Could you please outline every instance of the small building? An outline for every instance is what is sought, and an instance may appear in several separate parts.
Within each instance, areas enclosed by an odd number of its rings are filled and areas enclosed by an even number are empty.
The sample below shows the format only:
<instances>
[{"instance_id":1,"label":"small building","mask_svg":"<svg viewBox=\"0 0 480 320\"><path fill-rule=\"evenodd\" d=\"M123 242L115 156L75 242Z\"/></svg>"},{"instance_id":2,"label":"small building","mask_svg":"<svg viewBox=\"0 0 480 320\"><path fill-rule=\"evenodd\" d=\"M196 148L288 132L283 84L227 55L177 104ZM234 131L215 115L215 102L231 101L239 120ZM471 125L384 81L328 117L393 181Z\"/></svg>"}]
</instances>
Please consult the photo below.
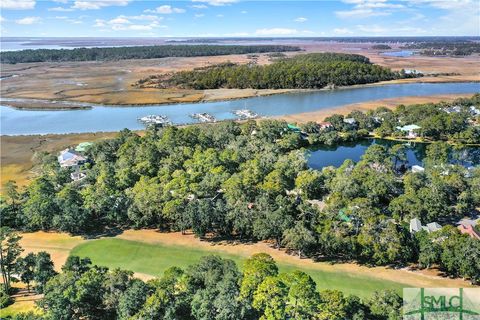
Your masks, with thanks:
<instances>
[{"instance_id":1,"label":"small building","mask_svg":"<svg viewBox=\"0 0 480 320\"><path fill-rule=\"evenodd\" d=\"M414 218L410 220L410 224L409 228L411 234L412 233L418 232L422 230L422 226L421 222L418 218Z\"/></svg>"},{"instance_id":2,"label":"small building","mask_svg":"<svg viewBox=\"0 0 480 320\"><path fill-rule=\"evenodd\" d=\"M417 165L413 165L411 169L412 173L421 173L425 171L425 168L421 166Z\"/></svg>"},{"instance_id":3,"label":"small building","mask_svg":"<svg viewBox=\"0 0 480 320\"><path fill-rule=\"evenodd\" d=\"M78 145L75 149L76 152L85 152L94 144L90 142L83 142L79 144Z\"/></svg>"},{"instance_id":4,"label":"small building","mask_svg":"<svg viewBox=\"0 0 480 320\"><path fill-rule=\"evenodd\" d=\"M441 225L436 222L431 222L426 225L426 227L422 227L427 229L424 229L428 232L434 232L439 230L443 227Z\"/></svg>"},{"instance_id":5,"label":"small building","mask_svg":"<svg viewBox=\"0 0 480 320\"><path fill-rule=\"evenodd\" d=\"M475 116L478 115L480 115L480 109L479 109L472 105L472 106L469 107L470 113Z\"/></svg>"},{"instance_id":6,"label":"small building","mask_svg":"<svg viewBox=\"0 0 480 320\"><path fill-rule=\"evenodd\" d=\"M353 118L344 118L343 122L348 124L353 125L357 123L357 121Z\"/></svg>"},{"instance_id":7,"label":"small building","mask_svg":"<svg viewBox=\"0 0 480 320\"><path fill-rule=\"evenodd\" d=\"M70 174L71 179L75 182L83 180L87 176L84 172L76 171Z\"/></svg>"},{"instance_id":8,"label":"small building","mask_svg":"<svg viewBox=\"0 0 480 320\"><path fill-rule=\"evenodd\" d=\"M421 127L417 125L413 124L409 125L408 125L401 127L397 127L395 128L403 132L407 133L406 137L414 139L413 138L418 138L418 130L422 128Z\"/></svg>"},{"instance_id":9,"label":"small building","mask_svg":"<svg viewBox=\"0 0 480 320\"><path fill-rule=\"evenodd\" d=\"M301 129L295 125L291 124L287 124L287 128L291 131L300 133L301 131Z\"/></svg>"},{"instance_id":10,"label":"small building","mask_svg":"<svg viewBox=\"0 0 480 320\"><path fill-rule=\"evenodd\" d=\"M74 168L79 166L83 164L87 161L86 157L83 156L79 153L72 149L66 149L62 151L58 157L58 161L61 167L65 168L68 167L72 167Z\"/></svg>"},{"instance_id":11,"label":"small building","mask_svg":"<svg viewBox=\"0 0 480 320\"><path fill-rule=\"evenodd\" d=\"M324 130L333 128L333 124L332 123L327 121L322 121L324 122L317 122L318 125L321 130Z\"/></svg>"},{"instance_id":12,"label":"small building","mask_svg":"<svg viewBox=\"0 0 480 320\"><path fill-rule=\"evenodd\" d=\"M465 225L461 224L457 226L457 227L462 234L468 234L470 237L475 239L480 240L480 232L475 229L474 226L470 225Z\"/></svg>"},{"instance_id":13,"label":"small building","mask_svg":"<svg viewBox=\"0 0 480 320\"><path fill-rule=\"evenodd\" d=\"M449 114L452 113L460 113L462 111L462 107L458 105L454 106L451 106L444 109L445 112Z\"/></svg>"}]
</instances>

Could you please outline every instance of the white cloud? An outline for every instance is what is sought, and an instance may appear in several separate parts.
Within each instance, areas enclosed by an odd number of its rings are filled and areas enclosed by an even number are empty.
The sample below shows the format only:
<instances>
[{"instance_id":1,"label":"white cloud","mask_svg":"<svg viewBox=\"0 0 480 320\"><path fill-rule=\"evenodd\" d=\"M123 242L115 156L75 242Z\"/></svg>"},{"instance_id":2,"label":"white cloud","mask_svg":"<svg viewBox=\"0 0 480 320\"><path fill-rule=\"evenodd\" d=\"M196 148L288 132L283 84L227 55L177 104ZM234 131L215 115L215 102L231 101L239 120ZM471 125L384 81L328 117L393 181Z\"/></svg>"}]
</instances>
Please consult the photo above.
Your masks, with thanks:
<instances>
[{"instance_id":1,"label":"white cloud","mask_svg":"<svg viewBox=\"0 0 480 320\"><path fill-rule=\"evenodd\" d=\"M249 12L245 10L244 10L239 13L243 14L247 14Z\"/></svg>"},{"instance_id":2,"label":"white cloud","mask_svg":"<svg viewBox=\"0 0 480 320\"><path fill-rule=\"evenodd\" d=\"M3 16L0 16L0 22L2 22L6 21L5 17L4 19Z\"/></svg>"},{"instance_id":3,"label":"white cloud","mask_svg":"<svg viewBox=\"0 0 480 320\"><path fill-rule=\"evenodd\" d=\"M156 28L162 28L166 26L160 25L160 21L164 18L153 15L145 15L129 16L121 15L108 21L101 19L96 19L95 22L94 27L105 28L100 31L147 31L152 30ZM134 23L130 20L143 21L147 23L142 24ZM104 29L109 28L111 29Z\"/></svg>"},{"instance_id":4,"label":"white cloud","mask_svg":"<svg viewBox=\"0 0 480 320\"><path fill-rule=\"evenodd\" d=\"M298 30L294 29L284 28L263 28L265 29L260 29L256 30L255 34L258 35L294 35L299 33Z\"/></svg>"},{"instance_id":5,"label":"white cloud","mask_svg":"<svg viewBox=\"0 0 480 320\"><path fill-rule=\"evenodd\" d=\"M12 9L21 10L32 9L35 7L36 1L34 0L1 0L0 3L0 8L5 9Z\"/></svg>"},{"instance_id":6,"label":"white cloud","mask_svg":"<svg viewBox=\"0 0 480 320\"><path fill-rule=\"evenodd\" d=\"M293 21L298 22L302 23L307 21L308 19L304 17L299 17L297 18Z\"/></svg>"},{"instance_id":7,"label":"white cloud","mask_svg":"<svg viewBox=\"0 0 480 320\"><path fill-rule=\"evenodd\" d=\"M38 23L42 20L41 19L40 17L26 17L21 19L15 20L15 23L21 25L30 25Z\"/></svg>"},{"instance_id":8,"label":"white cloud","mask_svg":"<svg viewBox=\"0 0 480 320\"><path fill-rule=\"evenodd\" d=\"M195 9L205 9L209 7L203 4L199 4L197 5L192 5L191 7Z\"/></svg>"},{"instance_id":9,"label":"white cloud","mask_svg":"<svg viewBox=\"0 0 480 320\"><path fill-rule=\"evenodd\" d=\"M97 27L105 27L106 25L106 24L105 20L101 19L96 19L95 22L96 23L92 26Z\"/></svg>"},{"instance_id":10,"label":"white cloud","mask_svg":"<svg viewBox=\"0 0 480 320\"><path fill-rule=\"evenodd\" d=\"M222 18L225 16L222 14L217 14L216 17Z\"/></svg>"},{"instance_id":11,"label":"white cloud","mask_svg":"<svg viewBox=\"0 0 480 320\"><path fill-rule=\"evenodd\" d=\"M46 9L49 11L64 12L70 12L75 10L71 8L57 7L54 7Z\"/></svg>"},{"instance_id":12,"label":"white cloud","mask_svg":"<svg viewBox=\"0 0 480 320\"><path fill-rule=\"evenodd\" d=\"M192 2L197 2L206 3L212 6L219 6L230 5L230 4L238 2L238 0L192 0Z\"/></svg>"},{"instance_id":13,"label":"white cloud","mask_svg":"<svg viewBox=\"0 0 480 320\"><path fill-rule=\"evenodd\" d=\"M335 12L336 16L340 18L367 18L375 16L386 16L391 15L393 11L405 8L405 5L396 3L390 3L386 0L343 0L344 3L351 4L355 5L351 10L339 11Z\"/></svg>"},{"instance_id":14,"label":"white cloud","mask_svg":"<svg viewBox=\"0 0 480 320\"><path fill-rule=\"evenodd\" d=\"M206 16L203 14L195 14L194 17L196 18L200 18Z\"/></svg>"},{"instance_id":15,"label":"white cloud","mask_svg":"<svg viewBox=\"0 0 480 320\"><path fill-rule=\"evenodd\" d=\"M333 31L335 34L340 35L352 34L353 32L347 28L335 28Z\"/></svg>"},{"instance_id":16,"label":"white cloud","mask_svg":"<svg viewBox=\"0 0 480 320\"><path fill-rule=\"evenodd\" d=\"M336 11L335 14L340 18L366 18L376 16L386 16L391 15L391 12L387 11L377 11L370 9L352 9L354 10L346 11Z\"/></svg>"},{"instance_id":17,"label":"white cloud","mask_svg":"<svg viewBox=\"0 0 480 320\"><path fill-rule=\"evenodd\" d=\"M60 3L64 3L64 4L68 3L68 0L52 0L53 2Z\"/></svg>"},{"instance_id":18,"label":"white cloud","mask_svg":"<svg viewBox=\"0 0 480 320\"><path fill-rule=\"evenodd\" d=\"M180 13L184 13L185 11L185 9L180 8L176 8L169 5L163 5L151 10L153 9L148 9L144 10L144 12L151 13L165 14Z\"/></svg>"},{"instance_id":19,"label":"white cloud","mask_svg":"<svg viewBox=\"0 0 480 320\"><path fill-rule=\"evenodd\" d=\"M110 24L130 24L131 22L124 16L120 16L110 20L109 23Z\"/></svg>"},{"instance_id":20,"label":"white cloud","mask_svg":"<svg viewBox=\"0 0 480 320\"><path fill-rule=\"evenodd\" d=\"M104 7L115 6L126 6L132 0L118 0L96 1L82 1L76 0L71 8L73 9L88 10L96 10L100 9Z\"/></svg>"}]
</instances>

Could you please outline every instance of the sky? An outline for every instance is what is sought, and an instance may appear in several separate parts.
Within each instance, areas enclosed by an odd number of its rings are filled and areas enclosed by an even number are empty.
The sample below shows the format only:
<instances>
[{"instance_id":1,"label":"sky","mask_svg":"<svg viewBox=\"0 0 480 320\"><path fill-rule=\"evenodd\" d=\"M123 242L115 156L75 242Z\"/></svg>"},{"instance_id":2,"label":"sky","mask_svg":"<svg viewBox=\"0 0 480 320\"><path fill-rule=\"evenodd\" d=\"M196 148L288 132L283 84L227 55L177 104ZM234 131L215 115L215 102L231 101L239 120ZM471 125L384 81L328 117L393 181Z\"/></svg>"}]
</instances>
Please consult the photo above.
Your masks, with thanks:
<instances>
[{"instance_id":1,"label":"sky","mask_svg":"<svg viewBox=\"0 0 480 320\"><path fill-rule=\"evenodd\" d=\"M2 36L20 37L256 37L393 36L480 36L480 0L396 0L281 1L201 0L180 1L124 0L0 0L0 31Z\"/></svg>"}]
</instances>

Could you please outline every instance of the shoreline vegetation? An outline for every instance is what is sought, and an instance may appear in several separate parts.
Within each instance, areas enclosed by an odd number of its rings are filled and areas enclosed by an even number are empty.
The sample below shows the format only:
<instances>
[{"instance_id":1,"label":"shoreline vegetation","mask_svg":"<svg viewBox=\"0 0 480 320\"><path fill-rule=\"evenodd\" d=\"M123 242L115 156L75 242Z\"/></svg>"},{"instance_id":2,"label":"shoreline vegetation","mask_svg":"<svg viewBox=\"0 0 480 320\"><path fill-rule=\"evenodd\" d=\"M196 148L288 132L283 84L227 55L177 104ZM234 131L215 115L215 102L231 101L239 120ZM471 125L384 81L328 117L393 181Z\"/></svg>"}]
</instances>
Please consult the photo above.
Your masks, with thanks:
<instances>
[{"instance_id":1,"label":"shoreline vegetation","mask_svg":"<svg viewBox=\"0 0 480 320\"><path fill-rule=\"evenodd\" d=\"M210 56L240 54L283 52L300 51L301 49L295 46L273 45L159 45L157 46L108 47L83 48L65 49L30 49L18 51L10 51L2 52L0 59L1 63L11 64L39 62L98 61L127 60L132 59L151 59L171 57L185 57Z\"/></svg>"}]
</instances>

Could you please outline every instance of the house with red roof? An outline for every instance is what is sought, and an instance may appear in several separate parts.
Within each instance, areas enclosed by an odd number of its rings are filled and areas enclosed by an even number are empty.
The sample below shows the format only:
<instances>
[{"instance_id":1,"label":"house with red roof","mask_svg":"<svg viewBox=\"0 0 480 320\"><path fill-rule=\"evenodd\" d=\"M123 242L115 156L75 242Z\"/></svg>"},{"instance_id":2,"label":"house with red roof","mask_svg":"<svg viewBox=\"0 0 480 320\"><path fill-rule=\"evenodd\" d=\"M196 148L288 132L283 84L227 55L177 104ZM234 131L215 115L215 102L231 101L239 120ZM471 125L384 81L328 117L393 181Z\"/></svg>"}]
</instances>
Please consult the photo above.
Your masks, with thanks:
<instances>
[{"instance_id":1,"label":"house with red roof","mask_svg":"<svg viewBox=\"0 0 480 320\"><path fill-rule=\"evenodd\" d=\"M472 225L467 225L461 224L457 227L462 234L467 234L471 237L475 239L480 240L480 232L475 229Z\"/></svg>"}]
</instances>

